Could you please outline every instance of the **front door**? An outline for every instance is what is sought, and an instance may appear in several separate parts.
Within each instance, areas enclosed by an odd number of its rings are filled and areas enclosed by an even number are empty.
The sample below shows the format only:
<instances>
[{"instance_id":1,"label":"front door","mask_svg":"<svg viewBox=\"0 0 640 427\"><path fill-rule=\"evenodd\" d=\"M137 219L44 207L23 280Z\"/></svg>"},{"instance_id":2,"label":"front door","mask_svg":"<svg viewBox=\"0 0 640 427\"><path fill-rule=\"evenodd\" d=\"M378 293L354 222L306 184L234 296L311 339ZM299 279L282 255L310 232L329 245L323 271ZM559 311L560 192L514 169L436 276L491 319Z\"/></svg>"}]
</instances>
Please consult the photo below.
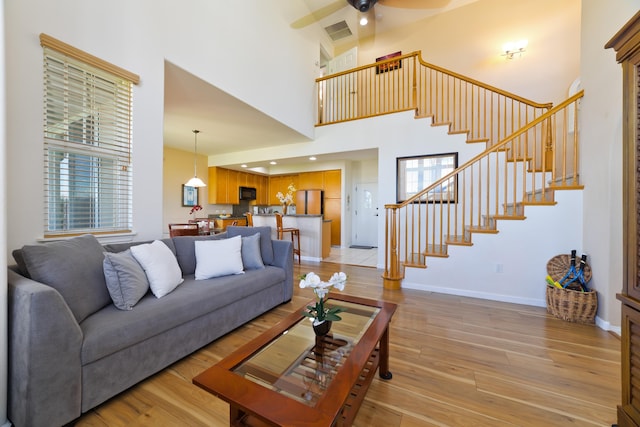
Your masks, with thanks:
<instances>
[{"instance_id":1,"label":"front door","mask_svg":"<svg viewBox=\"0 0 640 427\"><path fill-rule=\"evenodd\" d=\"M377 247L379 210L378 211L377 196L378 188L377 183L360 183L355 186L354 191L354 199L355 203L353 211L353 234L352 245L367 246Z\"/></svg>"}]
</instances>

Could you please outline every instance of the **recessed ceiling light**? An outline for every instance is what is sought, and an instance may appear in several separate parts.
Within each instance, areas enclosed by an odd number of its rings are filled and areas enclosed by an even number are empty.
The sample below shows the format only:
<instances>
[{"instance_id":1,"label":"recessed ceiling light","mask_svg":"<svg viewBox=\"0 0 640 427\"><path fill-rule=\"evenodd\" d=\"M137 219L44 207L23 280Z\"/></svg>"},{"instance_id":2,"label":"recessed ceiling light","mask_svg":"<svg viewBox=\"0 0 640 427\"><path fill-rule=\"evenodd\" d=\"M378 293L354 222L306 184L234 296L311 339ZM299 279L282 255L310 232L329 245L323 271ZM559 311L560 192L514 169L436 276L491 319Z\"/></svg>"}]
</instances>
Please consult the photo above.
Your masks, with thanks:
<instances>
[{"instance_id":1,"label":"recessed ceiling light","mask_svg":"<svg viewBox=\"0 0 640 427\"><path fill-rule=\"evenodd\" d=\"M242 164L241 166L242 168L246 168L248 166L246 164Z\"/></svg>"},{"instance_id":2,"label":"recessed ceiling light","mask_svg":"<svg viewBox=\"0 0 640 427\"><path fill-rule=\"evenodd\" d=\"M315 156L311 156L310 158L309 156L309 160L314 161L316 160L316 157Z\"/></svg>"},{"instance_id":3,"label":"recessed ceiling light","mask_svg":"<svg viewBox=\"0 0 640 427\"><path fill-rule=\"evenodd\" d=\"M270 163L271 165L275 165L278 163L275 161L271 161Z\"/></svg>"}]
</instances>

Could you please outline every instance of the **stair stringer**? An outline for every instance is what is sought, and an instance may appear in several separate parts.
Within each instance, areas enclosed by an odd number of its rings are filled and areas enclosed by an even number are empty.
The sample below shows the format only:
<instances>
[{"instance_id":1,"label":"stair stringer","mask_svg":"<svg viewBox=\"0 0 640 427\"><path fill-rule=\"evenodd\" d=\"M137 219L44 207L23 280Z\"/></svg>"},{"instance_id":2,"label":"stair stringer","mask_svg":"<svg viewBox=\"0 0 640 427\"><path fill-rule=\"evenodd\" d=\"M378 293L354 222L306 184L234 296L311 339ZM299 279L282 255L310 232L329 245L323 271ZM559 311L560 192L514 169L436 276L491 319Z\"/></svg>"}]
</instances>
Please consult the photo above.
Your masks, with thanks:
<instances>
[{"instance_id":1,"label":"stair stringer","mask_svg":"<svg viewBox=\"0 0 640 427\"><path fill-rule=\"evenodd\" d=\"M527 205L525 209L526 221L499 221L497 234L474 233L472 247L448 245L449 257L427 257L428 269L406 267L402 288L412 289L537 306L545 306L545 290L546 262L556 254L569 253L574 248L581 254L582 242L582 218L575 216L576 206L582 207L582 190L564 190L555 192L556 205Z\"/></svg>"}]
</instances>

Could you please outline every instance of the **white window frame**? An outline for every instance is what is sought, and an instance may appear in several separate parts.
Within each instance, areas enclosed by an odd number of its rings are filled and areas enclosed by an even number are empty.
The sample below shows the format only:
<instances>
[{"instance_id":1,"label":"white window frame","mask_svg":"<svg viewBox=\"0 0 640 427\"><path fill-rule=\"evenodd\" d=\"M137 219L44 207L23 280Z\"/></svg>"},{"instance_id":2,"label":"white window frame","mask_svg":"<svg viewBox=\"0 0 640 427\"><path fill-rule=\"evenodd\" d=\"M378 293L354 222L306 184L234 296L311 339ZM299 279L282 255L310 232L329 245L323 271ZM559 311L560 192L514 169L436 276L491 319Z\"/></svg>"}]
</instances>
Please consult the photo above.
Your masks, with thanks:
<instances>
[{"instance_id":1,"label":"white window frame","mask_svg":"<svg viewBox=\"0 0 640 427\"><path fill-rule=\"evenodd\" d=\"M132 136L132 87L140 81L138 76L41 33L40 38L44 56L44 198L44 238L67 236L89 233L96 234L127 233L132 231L132 163L131 158Z\"/></svg>"}]
</instances>

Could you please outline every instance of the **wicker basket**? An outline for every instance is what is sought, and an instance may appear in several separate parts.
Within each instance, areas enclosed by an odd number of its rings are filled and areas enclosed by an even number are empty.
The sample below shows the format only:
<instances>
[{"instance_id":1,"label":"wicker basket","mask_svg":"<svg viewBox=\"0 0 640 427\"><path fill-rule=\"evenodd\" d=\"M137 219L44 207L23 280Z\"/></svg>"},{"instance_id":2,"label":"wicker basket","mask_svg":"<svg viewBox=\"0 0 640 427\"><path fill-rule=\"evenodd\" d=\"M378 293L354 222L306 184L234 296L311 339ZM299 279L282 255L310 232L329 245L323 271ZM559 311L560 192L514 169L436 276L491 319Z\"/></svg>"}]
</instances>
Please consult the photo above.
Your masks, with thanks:
<instances>
[{"instance_id":1,"label":"wicker basket","mask_svg":"<svg viewBox=\"0 0 640 427\"><path fill-rule=\"evenodd\" d=\"M547 264L547 272L554 281L558 281L564 277L569 270L571 261L571 255L567 254L560 254L562 255L557 255L550 259ZM583 273L585 282L589 282L592 276L592 270L588 263L586 262ZM576 256L576 268L579 268L580 258Z\"/></svg>"},{"instance_id":2,"label":"wicker basket","mask_svg":"<svg viewBox=\"0 0 640 427\"><path fill-rule=\"evenodd\" d=\"M560 319L571 322L590 324L594 323L597 307L597 293L593 290L585 292L568 289L562 289L550 286L546 286L546 292L547 312Z\"/></svg>"}]
</instances>

